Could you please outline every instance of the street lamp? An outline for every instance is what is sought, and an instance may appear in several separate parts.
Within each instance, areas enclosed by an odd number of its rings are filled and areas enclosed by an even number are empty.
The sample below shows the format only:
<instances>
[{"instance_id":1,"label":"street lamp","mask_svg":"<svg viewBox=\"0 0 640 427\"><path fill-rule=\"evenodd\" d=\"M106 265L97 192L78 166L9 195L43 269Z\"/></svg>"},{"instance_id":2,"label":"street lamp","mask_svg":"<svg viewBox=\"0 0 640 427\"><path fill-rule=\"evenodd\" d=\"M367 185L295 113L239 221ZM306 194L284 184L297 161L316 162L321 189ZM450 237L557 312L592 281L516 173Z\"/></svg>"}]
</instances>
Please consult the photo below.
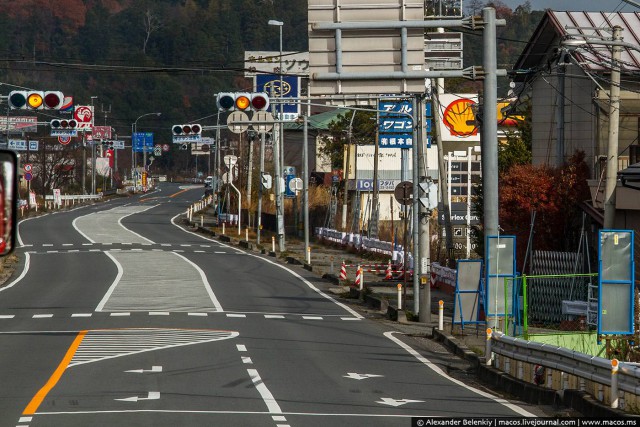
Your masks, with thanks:
<instances>
[{"instance_id":1,"label":"street lamp","mask_svg":"<svg viewBox=\"0 0 640 427\"><path fill-rule=\"evenodd\" d=\"M161 116L161 112L155 112L153 113L147 113L140 116L136 119L132 125L132 132L131 136L132 146L132 177L134 181L134 193L137 186L137 181L134 174L135 169L137 166L136 161L136 157L134 149L134 141L135 135L137 131L137 123L141 118L152 115ZM146 148L143 143L143 169L147 170L146 169Z\"/></svg>"},{"instance_id":2,"label":"street lamp","mask_svg":"<svg viewBox=\"0 0 640 427\"><path fill-rule=\"evenodd\" d=\"M281 252L285 250L284 227L284 217L283 198L281 186L281 166L284 167L284 150L283 125L282 121L283 117L283 105L281 99L280 106L280 113L278 117L279 123L278 139L274 138L274 145L277 141L280 149L275 152L275 169L276 181L275 185L276 195L276 209L278 240L279 247ZM269 20L268 25L279 27L279 64L279 73L280 81L278 97L282 98L284 94L282 57L283 55L282 31L284 22L275 20Z\"/></svg>"}]
</instances>

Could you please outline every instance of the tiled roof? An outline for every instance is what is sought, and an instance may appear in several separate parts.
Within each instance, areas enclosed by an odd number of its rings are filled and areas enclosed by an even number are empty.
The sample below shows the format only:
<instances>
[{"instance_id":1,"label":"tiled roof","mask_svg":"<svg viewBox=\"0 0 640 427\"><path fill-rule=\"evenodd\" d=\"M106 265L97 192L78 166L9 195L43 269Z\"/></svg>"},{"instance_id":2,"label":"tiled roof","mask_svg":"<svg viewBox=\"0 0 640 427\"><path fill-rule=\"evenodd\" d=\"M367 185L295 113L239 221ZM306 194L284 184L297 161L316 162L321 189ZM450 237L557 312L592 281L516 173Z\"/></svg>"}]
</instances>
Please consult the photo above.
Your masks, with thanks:
<instances>
[{"instance_id":1,"label":"tiled roof","mask_svg":"<svg viewBox=\"0 0 640 427\"><path fill-rule=\"evenodd\" d=\"M560 46L560 42L565 39L586 40L590 45L574 51L574 55L588 71L608 71L612 67L607 63L611 57L611 47L606 45L607 41L612 41L612 27L617 26L622 27L622 42L637 46L638 50L626 47L622 49L621 60L623 71L640 71L640 16L640 12L577 12L548 10L544 16L515 65L514 69L527 69L539 66L542 61L546 61L554 49Z\"/></svg>"}]
</instances>

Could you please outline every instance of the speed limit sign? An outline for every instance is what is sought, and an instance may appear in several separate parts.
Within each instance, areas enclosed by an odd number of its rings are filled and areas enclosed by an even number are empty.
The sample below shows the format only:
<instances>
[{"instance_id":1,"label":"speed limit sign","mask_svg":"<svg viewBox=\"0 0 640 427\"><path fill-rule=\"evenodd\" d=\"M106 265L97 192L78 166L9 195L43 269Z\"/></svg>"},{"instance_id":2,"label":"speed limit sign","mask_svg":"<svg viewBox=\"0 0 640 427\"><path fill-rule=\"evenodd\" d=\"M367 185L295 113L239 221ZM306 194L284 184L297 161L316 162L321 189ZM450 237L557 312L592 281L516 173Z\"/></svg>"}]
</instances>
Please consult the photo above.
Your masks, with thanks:
<instances>
[{"instance_id":1,"label":"speed limit sign","mask_svg":"<svg viewBox=\"0 0 640 427\"><path fill-rule=\"evenodd\" d=\"M26 165L25 163L23 167L25 172L31 172L32 170L32 164L27 163Z\"/></svg>"}]
</instances>

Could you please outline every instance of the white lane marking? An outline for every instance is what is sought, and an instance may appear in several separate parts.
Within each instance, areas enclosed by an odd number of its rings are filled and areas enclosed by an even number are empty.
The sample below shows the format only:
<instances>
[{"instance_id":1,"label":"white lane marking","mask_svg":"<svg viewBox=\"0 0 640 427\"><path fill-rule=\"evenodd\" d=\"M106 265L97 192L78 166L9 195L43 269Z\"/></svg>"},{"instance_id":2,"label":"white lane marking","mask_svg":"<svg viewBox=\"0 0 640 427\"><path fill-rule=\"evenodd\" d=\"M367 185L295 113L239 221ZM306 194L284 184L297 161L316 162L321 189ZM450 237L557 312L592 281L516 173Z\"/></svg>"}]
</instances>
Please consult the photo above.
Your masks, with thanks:
<instances>
[{"instance_id":1,"label":"white lane marking","mask_svg":"<svg viewBox=\"0 0 640 427\"><path fill-rule=\"evenodd\" d=\"M249 357L245 357L247 356L243 357L242 356L242 360L243 364L253 364L252 359Z\"/></svg>"},{"instance_id":2,"label":"white lane marking","mask_svg":"<svg viewBox=\"0 0 640 427\"><path fill-rule=\"evenodd\" d=\"M231 313L227 313L226 316L226 317L231 318L246 318L246 315L244 314Z\"/></svg>"},{"instance_id":3,"label":"white lane marking","mask_svg":"<svg viewBox=\"0 0 640 427\"><path fill-rule=\"evenodd\" d=\"M340 317L341 320L348 321L355 321L362 320L362 318L345 317Z\"/></svg>"},{"instance_id":4,"label":"white lane marking","mask_svg":"<svg viewBox=\"0 0 640 427\"><path fill-rule=\"evenodd\" d=\"M57 250L48 250L50 251L46 251L46 253L51 254L55 253L59 253L59 251Z\"/></svg>"},{"instance_id":5,"label":"white lane marking","mask_svg":"<svg viewBox=\"0 0 640 427\"><path fill-rule=\"evenodd\" d=\"M247 350L246 346L244 345L239 344L237 345L236 346L238 351L241 352L246 352Z\"/></svg>"},{"instance_id":6,"label":"white lane marking","mask_svg":"<svg viewBox=\"0 0 640 427\"><path fill-rule=\"evenodd\" d=\"M19 277L9 284L1 288L0 287L0 292L4 291L11 288L19 282L25 277L28 272L30 265L30 255L27 251L25 254L25 262L23 270Z\"/></svg>"},{"instance_id":7,"label":"white lane marking","mask_svg":"<svg viewBox=\"0 0 640 427\"><path fill-rule=\"evenodd\" d=\"M131 370L123 371L126 373L159 373L163 371L163 367L161 366L152 366L150 370L140 369Z\"/></svg>"},{"instance_id":8,"label":"white lane marking","mask_svg":"<svg viewBox=\"0 0 640 427\"><path fill-rule=\"evenodd\" d=\"M47 318L52 318L53 316L53 314L35 314L31 317L34 319Z\"/></svg>"},{"instance_id":9,"label":"white lane marking","mask_svg":"<svg viewBox=\"0 0 640 427\"><path fill-rule=\"evenodd\" d=\"M82 317L84 318L93 316L92 315L92 313L75 313L71 315L72 319L74 317Z\"/></svg>"},{"instance_id":10,"label":"white lane marking","mask_svg":"<svg viewBox=\"0 0 640 427\"><path fill-rule=\"evenodd\" d=\"M92 244L96 243L97 242L92 239L86 234L79 229L76 223L80 218L83 218L89 215L93 215L96 213L90 213L90 214L82 216L77 217L72 221L72 225L75 230Z\"/></svg>"},{"instance_id":11,"label":"white lane marking","mask_svg":"<svg viewBox=\"0 0 640 427\"><path fill-rule=\"evenodd\" d=\"M350 372L343 376L345 378L353 379L358 380L368 379L370 378L383 377L383 375L373 374L362 374L354 373Z\"/></svg>"},{"instance_id":12,"label":"white lane marking","mask_svg":"<svg viewBox=\"0 0 640 427\"><path fill-rule=\"evenodd\" d=\"M302 316L303 319L308 320L323 320L323 317L317 316Z\"/></svg>"},{"instance_id":13,"label":"white lane marking","mask_svg":"<svg viewBox=\"0 0 640 427\"><path fill-rule=\"evenodd\" d=\"M42 244L43 247L51 247L55 245L52 244Z\"/></svg>"},{"instance_id":14,"label":"white lane marking","mask_svg":"<svg viewBox=\"0 0 640 427\"><path fill-rule=\"evenodd\" d=\"M253 369L248 369L247 371L251 379L266 405L270 413L275 414L282 414L282 411L271 392L269 390L261 378L257 370Z\"/></svg>"},{"instance_id":15,"label":"white lane marking","mask_svg":"<svg viewBox=\"0 0 640 427\"><path fill-rule=\"evenodd\" d=\"M415 358L438 374L456 384L479 395L492 400L512 410L518 414L525 417L535 417L535 415L518 406L511 403L505 400L470 386L448 375L439 367L430 361L415 350L394 336L395 332L392 331L384 333L384 336L391 340L415 357Z\"/></svg>"},{"instance_id":16,"label":"white lane marking","mask_svg":"<svg viewBox=\"0 0 640 427\"><path fill-rule=\"evenodd\" d=\"M286 421L286 417L282 416L272 416L273 421Z\"/></svg>"},{"instance_id":17,"label":"white lane marking","mask_svg":"<svg viewBox=\"0 0 640 427\"><path fill-rule=\"evenodd\" d=\"M66 244L62 244L62 246L73 246L73 244L69 243L64 243Z\"/></svg>"},{"instance_id":18,"label":"white lane marking","mask_svg":"<svg viewBox=\"0 0 640 427\"><path fill-rule=\"evenodd\" d=\"M286 317L283 315L265 315L263 316L267 319L283 319Z\"/></svg>"},{"instance_id":19,"label":"white lane marking","mask_svg":"<svg viewBox=\"0 0 640 427\"><path fill-rule=\"evenodd\" d=\"M19 420L19 422L28 422L32 421L32 417L21 417Z\"/></svg>"},{"instance_id":20,"label":"white lane marking","mask_svg":"<svg viewBox=\"0 0 640 427\"><path fill-rule=\"evenodd\" d=\"M292 270L291 270L285 266L257 255L248 253L238 248L221 243L196 233L186 230L177 224L175 223L175 219L184 213L179 213L171 219L171 223L182 231L199 237L205 240L217 243L219 245L236 251L242 254L249 255L270 263L287 271L295 277L296 277L304 283L311 289L323 297L344 309L358 319L363 319L364 317L346 305L337 301L332 297L326 294L316 287L310 282Z\"/></svg>"},{"instance_id":21,"label":"white lane marking","mask_svg":"<svg viewBox=\"0 0 640 427\"><path fill-rule=\"evenodd\" d=\"M104 253L113 261L116 266L118 271L117 275L112 284L105 295L96 308L95 311L102 311L104 307L115 290L123 275L124 271L121 264L108 252Z\"/></svg>"},{"instance_id":22,"label":"white lane marking","mask_svg":"<svg viewBox=\"0 0 640 427\"><path fill-rule=\"evenodd\" d=\"M111 315L109 316L116 317L126 317L131 315L131 313L129 312L114 312L109 314Z\"/></svg>"},{"instance_id":23,"label":"white lane marking","mask_svg":"<svg viewBox=\"0 0 640 427\"><path fill-rule=\"evenodd\" d=\"M168 312L149 312L149 315L152 316L168 316L171 314Z\"/></svg>"},{"instance_id":24,"label":"white lane marking","mask_svg":"<svg viewBox=\"0 0 640 427\"><path fill-rule=\"evenodd\" d=\"M424 401L419 400L403 399L399 399L387 398L383 397L380 401L376 401L376 403L378 403L395 407L398 407L404 405L408 403L424 403Z\"/></svg>"},{"instance_id":25,"label":"white lane marking","mask_svg":"<svg viewBox=\"0 0 640 427\"><path fill-rule=\"evenodd\" d=\"M152 205L154 206L149 206L148 208L138 212L134 212L128 215L126 215L122 217L117 221L120 226L125 230L137 236L151 244L156 244L153 241L129 229L122 224L122 220L127 217L132 215L148 211L149 210L158 206L160 205Z\"/></svg>"},{"instance_id":26,"label":"white lane marking","mask_svg":"<svg viewBox=\"0 0 640 427\"><path fill-rule=\"evenodd\" d=\"M194 316L207 317L208 315L208 313L203 313L198 312L194 313L188 313L188 316Z\"/></svg>"},{"instance_id":27,"label":"white lane marking","mask_svg":"<svg viewBox=\"0 0 640 427\"><path fill-rule=\"evenodd\" d=\"M0 315L0 319L11 319L15 318L15 315Z\"/></svg>"},{"instance_id":28,"label":"white lane marking","mask_svg":"<svg viewBox=\"0 0 640 427\"><path fill-rule=\"evenodd\" d=\"M174 252L170 252L181 258L194 267L200 275L204 285L205 289L209 296L217 311L222 312L224 311L213 291L203 270L197 265L182 255Z\"/></svg>"},{"instance_id":29,"label":"white lane marking","mask_svg":"<svg viewBox=\"0 0 640 427\"><path fill-rule=\"evenodd\" d=\"M160 392L148 392L148 393L147 397L140 397L136 396L125 398L123 398L113 399L117 401L133 402L137 402L143 400L156 400L160 399Z\"/></svg>"}]
</instances>

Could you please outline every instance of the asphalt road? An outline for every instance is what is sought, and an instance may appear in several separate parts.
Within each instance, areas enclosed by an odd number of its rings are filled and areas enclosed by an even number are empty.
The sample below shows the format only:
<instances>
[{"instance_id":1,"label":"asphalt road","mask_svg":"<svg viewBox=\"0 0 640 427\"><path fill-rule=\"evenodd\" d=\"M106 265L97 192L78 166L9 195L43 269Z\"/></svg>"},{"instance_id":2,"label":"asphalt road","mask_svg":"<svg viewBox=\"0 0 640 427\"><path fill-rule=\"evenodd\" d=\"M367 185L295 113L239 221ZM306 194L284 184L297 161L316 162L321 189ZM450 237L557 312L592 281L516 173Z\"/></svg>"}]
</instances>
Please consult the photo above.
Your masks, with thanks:
<instances>
[{"instance_id":1,"label":"asphalt road","mask_svg":"<svg viewBox=\"0 0 640 427\"><path fill-rule=\"evenodd\" d=\"M182 228L177 218L202 194L202 187L192 188L166 183L153 193L111 201L29 219L20 223L20 262L13 277L0 290L0 426L270 426L411 426L411 417L532 416L531 409L501 399L447 376L436 361L444 356L411 348L399 332L386 330L320 290L310 279L267 257L235 248Z\"/></svg>"}]
</instances>

